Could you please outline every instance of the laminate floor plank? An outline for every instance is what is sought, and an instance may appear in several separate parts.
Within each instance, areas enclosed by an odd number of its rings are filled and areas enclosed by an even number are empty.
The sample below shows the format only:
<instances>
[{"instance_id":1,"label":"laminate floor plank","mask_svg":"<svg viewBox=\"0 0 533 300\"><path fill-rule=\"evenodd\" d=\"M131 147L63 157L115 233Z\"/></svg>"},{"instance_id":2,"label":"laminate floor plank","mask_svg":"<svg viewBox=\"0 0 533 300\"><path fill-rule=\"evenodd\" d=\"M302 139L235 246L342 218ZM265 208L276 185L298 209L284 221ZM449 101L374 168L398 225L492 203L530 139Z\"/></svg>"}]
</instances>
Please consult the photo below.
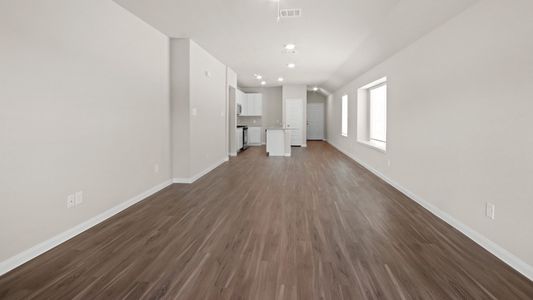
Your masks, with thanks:
<instances>
[{"instance_id":1,"label":"laminate floor plank","mask_svg":"<svg viewBox=\"0 0 533 300\"><path fill-rule=\"evenodd\" d=\"M0 299L293 299L533 299L533 283L444 222L362 167L324 142L309 142L307 148L293 148L293 156L289 158L265 157L263 147L252 147L191 185L174 184L14 270L0 277Z\"/></svg>"}]
</instances>

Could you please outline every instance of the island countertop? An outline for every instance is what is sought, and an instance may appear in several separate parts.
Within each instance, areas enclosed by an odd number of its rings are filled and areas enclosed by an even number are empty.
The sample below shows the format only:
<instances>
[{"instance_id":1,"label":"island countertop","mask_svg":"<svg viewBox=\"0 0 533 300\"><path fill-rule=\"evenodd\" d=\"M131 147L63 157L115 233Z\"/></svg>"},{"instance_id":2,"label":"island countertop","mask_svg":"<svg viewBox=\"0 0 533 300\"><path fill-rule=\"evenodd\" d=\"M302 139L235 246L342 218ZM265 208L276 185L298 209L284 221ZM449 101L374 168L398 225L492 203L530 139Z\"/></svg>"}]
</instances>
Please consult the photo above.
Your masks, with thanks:
<instances>
[{"instance_id":1,"label":"island countertop","mask_svg":"<svg viewBox=\"0 0 533 300\"><path fill-rule=\"evenodd\" d=\"M265 129L266 135L266 151L268 156L291 156L291 132L294 128L282 127L273 127Z\"/></svg>"}]
</instances>

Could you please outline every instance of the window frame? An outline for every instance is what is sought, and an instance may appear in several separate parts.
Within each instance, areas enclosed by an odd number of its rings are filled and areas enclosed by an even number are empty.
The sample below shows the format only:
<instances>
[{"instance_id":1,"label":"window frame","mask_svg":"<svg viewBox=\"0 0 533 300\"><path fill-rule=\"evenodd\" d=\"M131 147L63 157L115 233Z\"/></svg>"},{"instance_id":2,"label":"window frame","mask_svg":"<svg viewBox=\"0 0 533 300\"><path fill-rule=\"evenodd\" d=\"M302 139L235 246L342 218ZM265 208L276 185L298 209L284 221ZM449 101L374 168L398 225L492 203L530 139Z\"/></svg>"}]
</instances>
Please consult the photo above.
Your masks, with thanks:
<instances>
[{"instance_id":1,"label":"window frame","mask_svg":"<svg viewBox=\"0 0 533 300\"><path fill-rule=\"evenodd\" d=\"M388 132L387 128L388 122L387 118L388 96L388 90L387 81L385 81L372 86L371 86L367 88L368 106L368 139L371 143L373 141L386 144L387 142L387 132ZM385 102L385 140L381 140L373 138L372 137L372 105L372 101L371 92L383 86L385 86L387 90L386 89Z\"/></svg>"},{"instance_id":2,"label":"window frame","mask_svg":"<svg viewBox=\"0 0 533 300\"><path fill-rule=\"evenodd\" d=\"M384 76L365 85L357 89L357 94L356 102L357 106L356 113L357 111L356 126L356 142L383 153L387 153L388 143L388 132L389 118L388 114L389 102L389 83L388 78ZM387 87L385 102L385 141L378 140L370 138L371 118L371 100L370 91L383 86Z\"/></svg>"},{"instance_id":3,"label":"window frame","mask_svg":"<svg viewBox=\"0 0 533 300\"><path fill-rule=\"evenodd\" d=\"M341 133L340 133L342 137L348 137L349 123L349 98L348 94L346 94L341 97ZM346 130L344 130L344 125L346 125Z\"/></svg>"}]
</instances>

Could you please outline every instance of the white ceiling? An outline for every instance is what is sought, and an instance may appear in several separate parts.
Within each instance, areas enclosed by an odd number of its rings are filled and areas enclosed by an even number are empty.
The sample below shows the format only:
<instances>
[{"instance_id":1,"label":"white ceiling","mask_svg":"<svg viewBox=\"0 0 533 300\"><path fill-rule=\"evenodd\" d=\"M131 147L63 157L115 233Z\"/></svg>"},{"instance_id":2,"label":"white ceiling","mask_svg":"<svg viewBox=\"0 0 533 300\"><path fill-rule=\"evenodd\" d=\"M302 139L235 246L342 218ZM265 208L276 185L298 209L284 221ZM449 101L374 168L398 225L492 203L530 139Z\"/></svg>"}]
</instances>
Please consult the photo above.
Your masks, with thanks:
<instances>
[{"instance_id":1,"label":"white ceiling","mask_svg":"<svg viewBox=\"0 0 533 300\"><path fill-rule=\"evenodd\" d=\"M280 0L281 8L303 8L302 18L276 20L278 3L273 0L114 0L118 3L170 37L184 37L191 38L220 60L238 73L239 85L252 88L259 85L253 74L262 74L270 86L279 85L276 79L281 76L285 78L285 84L303 84L322 87L329 91L333 91L420 37L467 8L478 0ZM283 54L283 44L296 43L298 54ZM295 69L286 68L289 62L297 63Z\"/></svg>"}]
</instances>

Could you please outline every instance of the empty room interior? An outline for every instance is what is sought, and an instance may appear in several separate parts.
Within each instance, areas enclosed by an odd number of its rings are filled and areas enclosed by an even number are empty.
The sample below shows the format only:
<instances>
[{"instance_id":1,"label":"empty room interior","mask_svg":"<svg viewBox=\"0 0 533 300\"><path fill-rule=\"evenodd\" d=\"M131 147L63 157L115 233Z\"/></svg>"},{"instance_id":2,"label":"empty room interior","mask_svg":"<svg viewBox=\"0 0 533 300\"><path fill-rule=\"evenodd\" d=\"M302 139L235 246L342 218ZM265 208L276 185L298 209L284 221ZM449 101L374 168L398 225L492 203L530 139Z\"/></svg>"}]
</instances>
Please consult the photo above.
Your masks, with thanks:
<instances>
[{"instance_id":1,"label":"empty room interior","mask_svg":"<svg viewBox=\"0 0 533 300\"><path fill-rule=\"evenodd\" d=\"M457 299L533 299L533 195L533 0L177 0L0 0L0 299Z\"/></svg>"}]
</instances>

